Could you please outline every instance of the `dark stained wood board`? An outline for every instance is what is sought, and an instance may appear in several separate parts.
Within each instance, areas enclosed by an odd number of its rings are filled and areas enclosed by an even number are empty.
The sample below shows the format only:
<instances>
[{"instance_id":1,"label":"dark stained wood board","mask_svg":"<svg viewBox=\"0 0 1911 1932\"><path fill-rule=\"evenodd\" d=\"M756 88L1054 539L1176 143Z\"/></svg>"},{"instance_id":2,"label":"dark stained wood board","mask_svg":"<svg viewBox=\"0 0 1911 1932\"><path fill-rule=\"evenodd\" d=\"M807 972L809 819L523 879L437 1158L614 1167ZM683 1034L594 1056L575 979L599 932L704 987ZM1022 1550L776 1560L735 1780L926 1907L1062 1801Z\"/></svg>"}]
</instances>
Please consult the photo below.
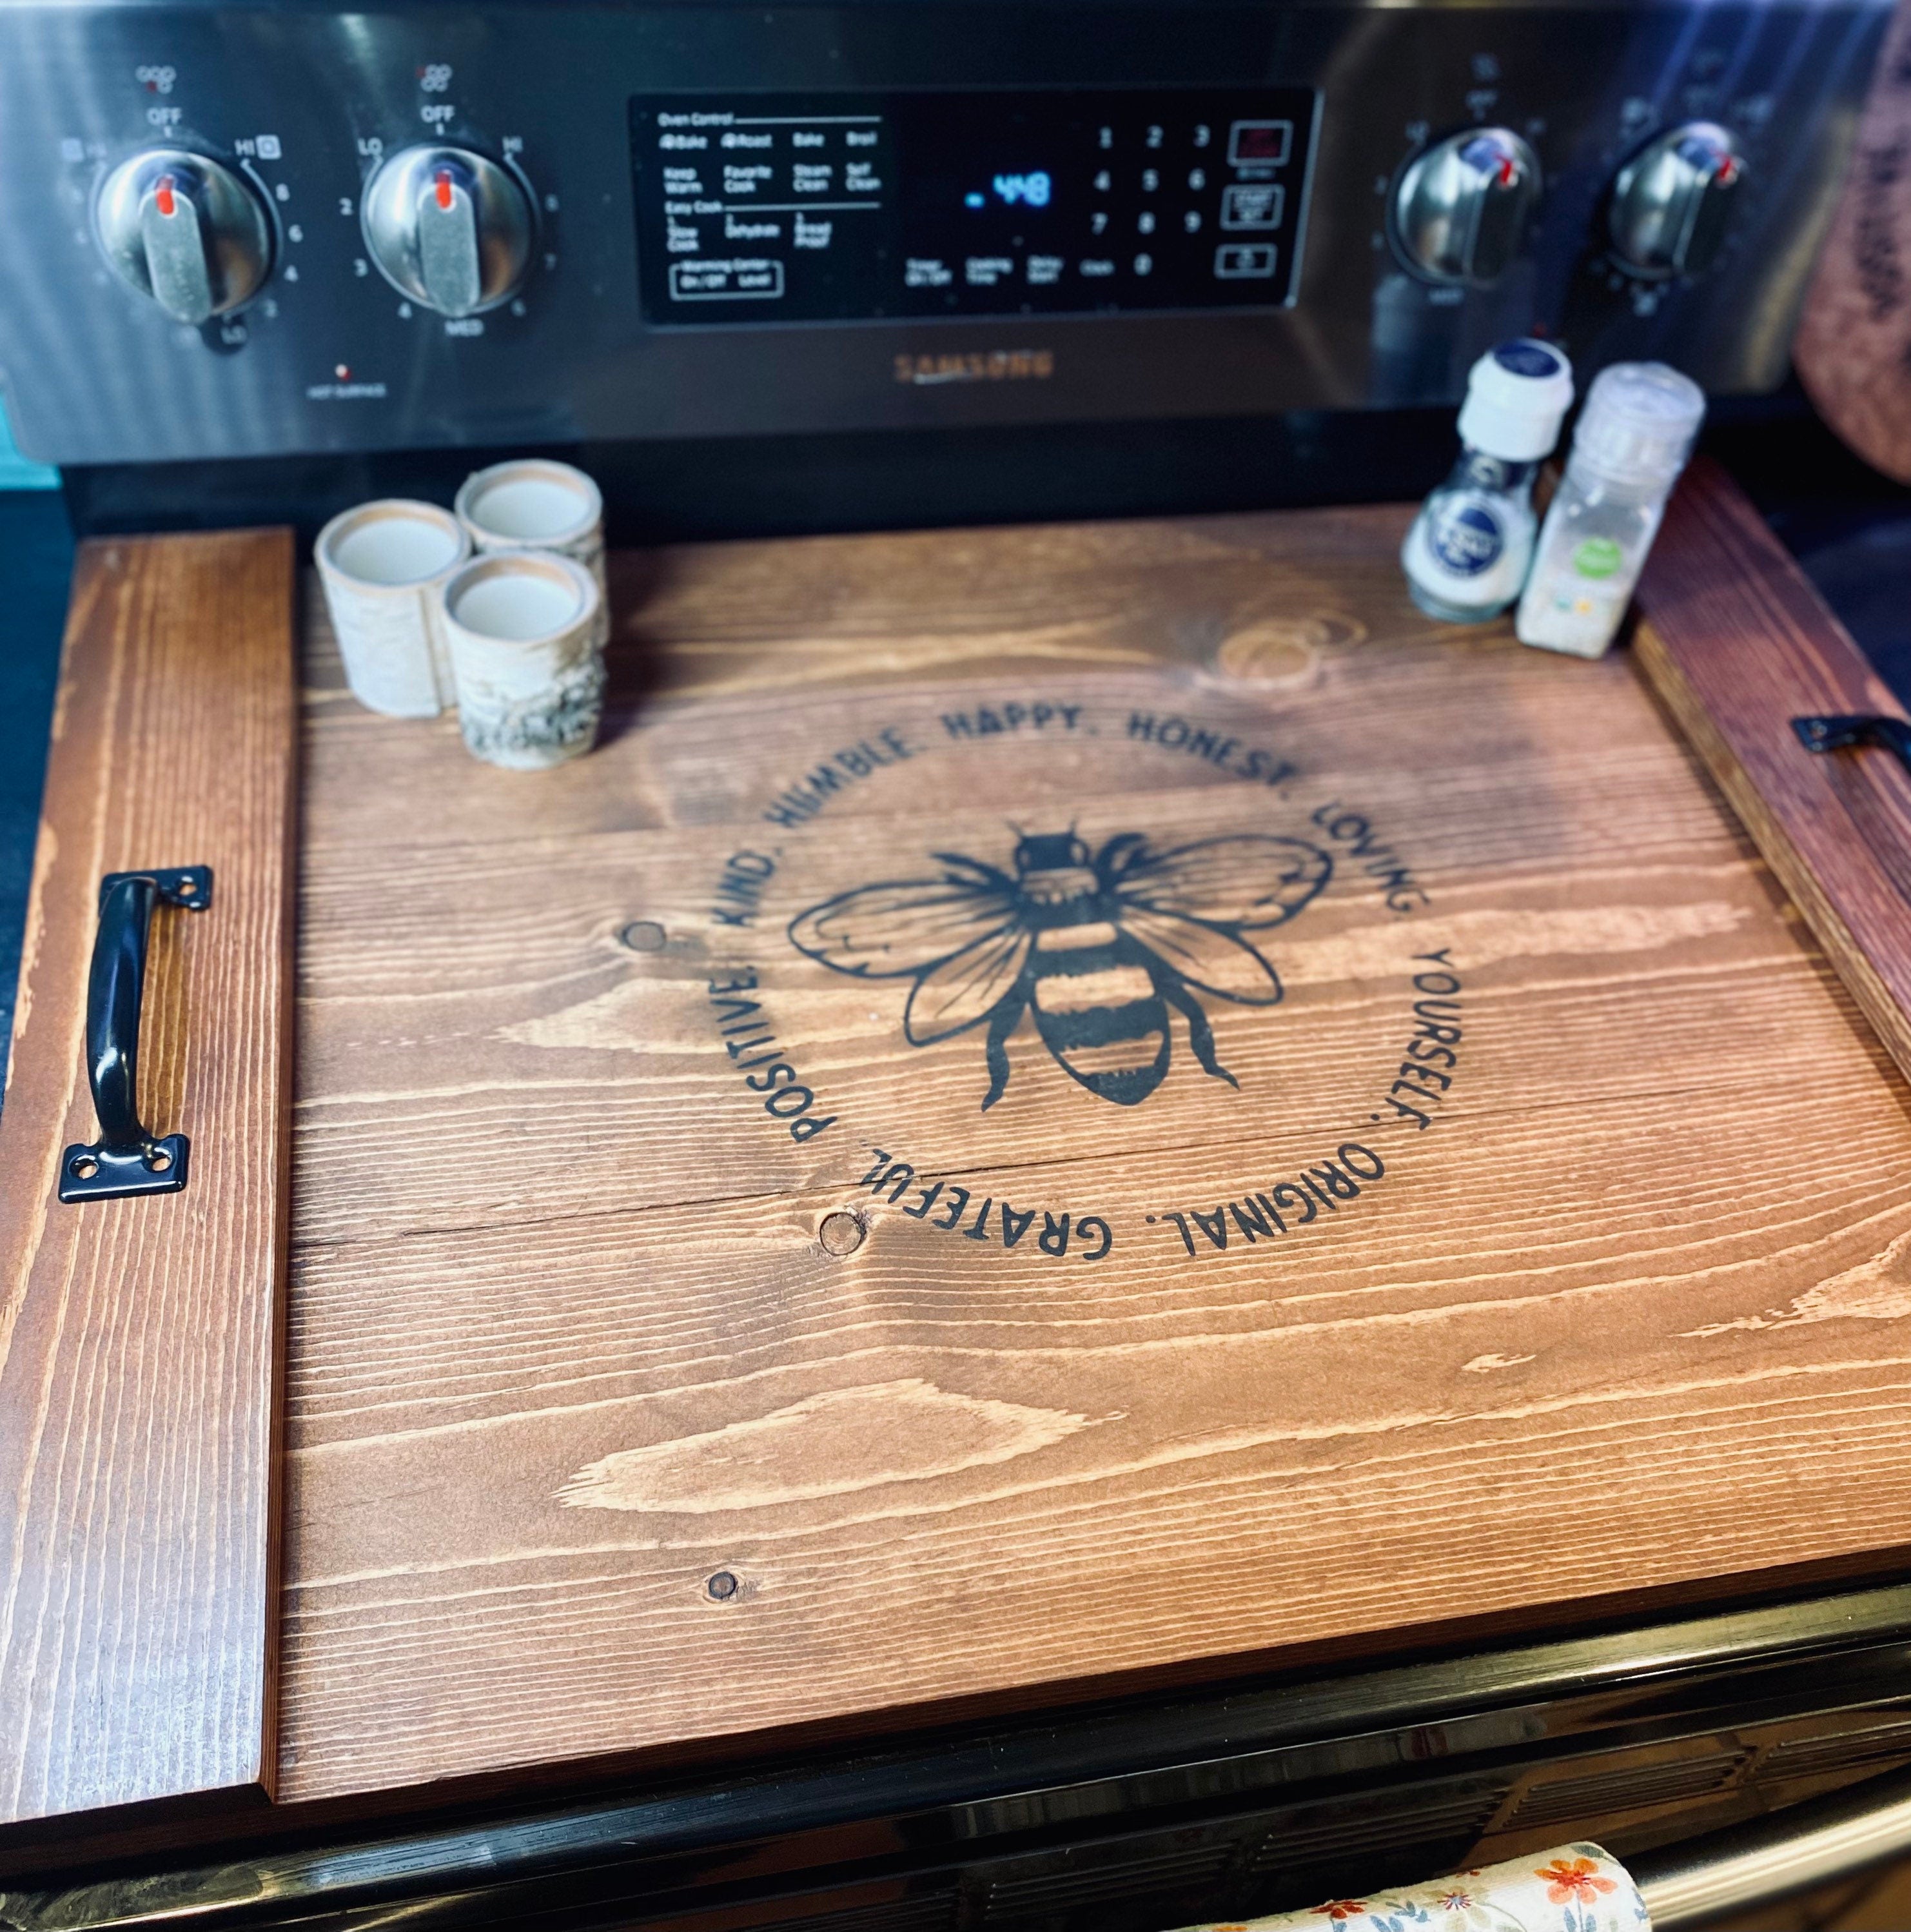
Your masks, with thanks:
<instances>
[{"instance_id":1,"label":"dark stained wood board","mask_svg":"<svg viewBox=\"0 0 1911 1932\"><path fill-rule=\"evenodd\" d=\"M1884 1566L1911 1543L1911 1126L1903 1082L1624 656L1586 664L1427 621L1406 599L1395 561L1407 512L1404 509L718 545L614 558L614 719L592 758L532 778L474 764L452 726L392 724L352 704L316 622L308 702L281 1796L315 1802L822 1725L870 1730L909 1708L1035 1702L1068 1688L1407 1642L1430 1628L1555 1622L1584 1599L1693 1595L1761 1571ZM1132 1107L1078 1085L1024 1019L994 1107L980 1030L916 1047L902 1032L910 981L835 974L790 943L793 918L854 887L937 875L936 851L1011 866L1018 832L1303 841L1334 858L1328 887L1259 942L1286 988L1272 1007L1200 1000L1236 1088L1202 1071L1178 1012L1167 1077ZM710 990L752 976L768 1028L832 1125L798 1141L744 1084ZM1385 1174L1250 1244L1226 1205L1368 1160ZM1386 1106L1417 1038L1430 1061L1456 1018L1458 1067L1420 1126ZM871 1191L878 1149L916 1173ZM764 817L806 788L820 809Z\"/></svg>"},{"instance_id":2,"label":"dark stained wood board","mask_svg":"<svg viewBox=\"0 0 1911 1932\"><path fill-rule=\"evenodd\" d=\"M1750 504L1716 465L1701 464L1677 495L1640 590L1638 660L1698 751L1888 1049L1911 1072L1911 773L1882 749L1816 754L1801 745L1790 723L1797 716L1866 712L1903 716L1901 706Z\"/></svg>"},{"instance_id":3,"label":"dark stained wood board","mask_svg":"<svg viewBox=\"0 0 1911 1932\"><path fill-rule=\"evenodd\" d=\"M9 1084L0 1127L0 1820L10 1825L160 1800L204 1807L269 1796L275 1777L272 1668L277 1638L278 1378L282 1337L290 1082L292 838L296 737L292 536L284 530L88 543L77 560L29 910ZM64 1205L55 1196L62 1148L98 1136L82 1060L87 976L104 872L203 862L214 873L210 909L154 916L140 1049L142 1116L158 1133L184 1130L193 1143L189 1185L176 1195Z\"/></svg>"}]
</instances>

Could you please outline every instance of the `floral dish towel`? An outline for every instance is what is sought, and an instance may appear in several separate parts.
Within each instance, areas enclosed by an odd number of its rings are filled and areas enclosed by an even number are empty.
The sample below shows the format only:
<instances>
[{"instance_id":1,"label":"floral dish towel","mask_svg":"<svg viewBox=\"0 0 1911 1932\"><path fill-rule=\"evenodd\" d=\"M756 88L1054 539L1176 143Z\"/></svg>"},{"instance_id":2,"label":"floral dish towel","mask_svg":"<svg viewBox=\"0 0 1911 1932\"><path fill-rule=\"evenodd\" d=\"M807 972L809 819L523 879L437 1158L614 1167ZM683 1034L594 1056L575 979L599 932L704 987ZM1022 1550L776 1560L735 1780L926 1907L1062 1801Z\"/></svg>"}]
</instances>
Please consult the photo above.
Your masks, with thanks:
<instances>
[{"instance_id":1,"label":"floral dish towel","mask_svg":"<svg viewBox=\"0 0 1911 1932\"><path fill-rule=\"evenodd\" d=\"M1649 1932L1650 1917L1638 1888L1624 1869L1598 1844L1578 1844L1429 1882L1378 1891L1363 1898L1330 1900L1309 1910L1237 1922L1186 1928L1186 1932Z\"/></svg>"}]
</instances>

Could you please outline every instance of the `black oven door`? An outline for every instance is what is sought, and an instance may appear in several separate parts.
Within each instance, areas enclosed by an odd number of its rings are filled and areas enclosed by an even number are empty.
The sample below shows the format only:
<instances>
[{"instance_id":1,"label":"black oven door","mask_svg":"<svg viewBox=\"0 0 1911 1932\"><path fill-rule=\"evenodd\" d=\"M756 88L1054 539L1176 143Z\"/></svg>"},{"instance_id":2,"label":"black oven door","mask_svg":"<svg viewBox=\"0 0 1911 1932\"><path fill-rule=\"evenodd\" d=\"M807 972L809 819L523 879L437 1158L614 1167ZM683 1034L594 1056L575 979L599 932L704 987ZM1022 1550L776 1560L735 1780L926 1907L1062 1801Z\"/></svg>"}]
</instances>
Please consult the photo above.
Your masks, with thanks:
<instances>
[{"instance_id":1,"label":"black oven door","mask_svg":"<svg viewBox=\"0 0 1911 1932\"><path fill-rule=\"evenodd\" d=\"M0 1922L14 1928L556 1925L682 1932L1138 1932L1280 1911L1593 1838L1632 1865L1659 1927L1684 1925L1844 1873L1911 1844L1911 1586L1896 1586L1354 1672L1276 1678L1087 1708L1064 1718L919 1736L905 1744L760 1765L748 1774L602 1790L563 1808L471 1816L426 1829L253 1851L168 1870L71 1872L0 1901Z\"/></svg>"}]
</instances>

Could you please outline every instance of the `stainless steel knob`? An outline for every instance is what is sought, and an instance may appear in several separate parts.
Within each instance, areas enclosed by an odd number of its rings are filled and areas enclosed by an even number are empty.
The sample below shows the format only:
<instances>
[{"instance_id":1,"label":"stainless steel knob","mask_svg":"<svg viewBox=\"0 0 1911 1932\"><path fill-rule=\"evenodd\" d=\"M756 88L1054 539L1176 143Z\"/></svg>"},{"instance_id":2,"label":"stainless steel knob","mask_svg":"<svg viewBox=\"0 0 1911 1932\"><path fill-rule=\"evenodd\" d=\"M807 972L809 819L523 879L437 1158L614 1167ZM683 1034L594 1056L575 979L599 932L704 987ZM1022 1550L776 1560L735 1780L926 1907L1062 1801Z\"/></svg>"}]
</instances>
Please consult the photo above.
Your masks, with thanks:
<instances>
[{"instance_id":1,"label":"stainless steel knob","mask_svg":"<svg viewBox=\"0 0 1911 1932\"><path fill-rule=\"evenodd\" d=\"M422 145L400 151L383 160L368 184L362 198L362 224L368 249L387 279L411 299L452 317L468 316L504 302L520 286L531 260L536 221L530 200L516 176L498 163L470 149Z\"/></svg>"},{"instance_id":2,"label":"stainless steel knob","mask_svg":"<svg viewBox=\"0 0 1911 1932\"><path fill-rule=\"evenodd\" d=\"M215 160L188 150L166 148L143 151L113 169L103 182L95 205L95 230L106 260L124 280L178 322L195 326L241 307L259 292L271 272L273 230L263 200L240 175Z\"/></svg>"},{"instance_id":3,"label":"stainless steel knob","mask_svg":"<svg viewBox=\"0 0 1911 1932\"><path fill-rule=\"evenodd\" d=\"M1636 275L1655 279L1698 273L1711 264L1723 238L1734 194L1744 175L1744 161L1731 132L1714 123L1695 121L1654 138L1622 169L1616 179L1608 221L1614 251L1623 266Z\"/></svg>"},{"instance_id":4,"label":"stainless steel knob","mask_svg":"<svg viewBox=\"0 0 1911 1932\"><path fill-rule=\"evenodd\" d=\"M1394 238L1408 267L1420 278L1440 284L1483 286L1497 280L1518 250L1543 184L1538 159L1525 140L1508 129L1486 127L1442 140L1413 158L1400 174L1393 202Z\"/></svg>"}]
</instances>

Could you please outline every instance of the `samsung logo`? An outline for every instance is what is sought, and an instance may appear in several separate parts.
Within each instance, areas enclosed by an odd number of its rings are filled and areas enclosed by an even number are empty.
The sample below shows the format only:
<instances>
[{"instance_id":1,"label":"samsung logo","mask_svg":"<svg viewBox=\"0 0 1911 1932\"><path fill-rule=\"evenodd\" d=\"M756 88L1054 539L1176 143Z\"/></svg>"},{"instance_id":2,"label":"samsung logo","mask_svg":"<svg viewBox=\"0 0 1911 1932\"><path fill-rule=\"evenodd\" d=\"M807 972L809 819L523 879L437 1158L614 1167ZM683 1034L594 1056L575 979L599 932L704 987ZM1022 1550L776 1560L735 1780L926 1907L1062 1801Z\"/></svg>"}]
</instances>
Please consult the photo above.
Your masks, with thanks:
<instances>
[{"instance_id":1,"label":"samsung logo","mask_svg":"<svg viewBox=\"0 0 1911 1932\"><path fill-rule=\"evenodd\" d=\"M897 354L892 360L895 380L911 386L1049 379L1054 373L1054 359L1052 350L1045 349L969 353Z\"/></svg>"}]
</instances>

